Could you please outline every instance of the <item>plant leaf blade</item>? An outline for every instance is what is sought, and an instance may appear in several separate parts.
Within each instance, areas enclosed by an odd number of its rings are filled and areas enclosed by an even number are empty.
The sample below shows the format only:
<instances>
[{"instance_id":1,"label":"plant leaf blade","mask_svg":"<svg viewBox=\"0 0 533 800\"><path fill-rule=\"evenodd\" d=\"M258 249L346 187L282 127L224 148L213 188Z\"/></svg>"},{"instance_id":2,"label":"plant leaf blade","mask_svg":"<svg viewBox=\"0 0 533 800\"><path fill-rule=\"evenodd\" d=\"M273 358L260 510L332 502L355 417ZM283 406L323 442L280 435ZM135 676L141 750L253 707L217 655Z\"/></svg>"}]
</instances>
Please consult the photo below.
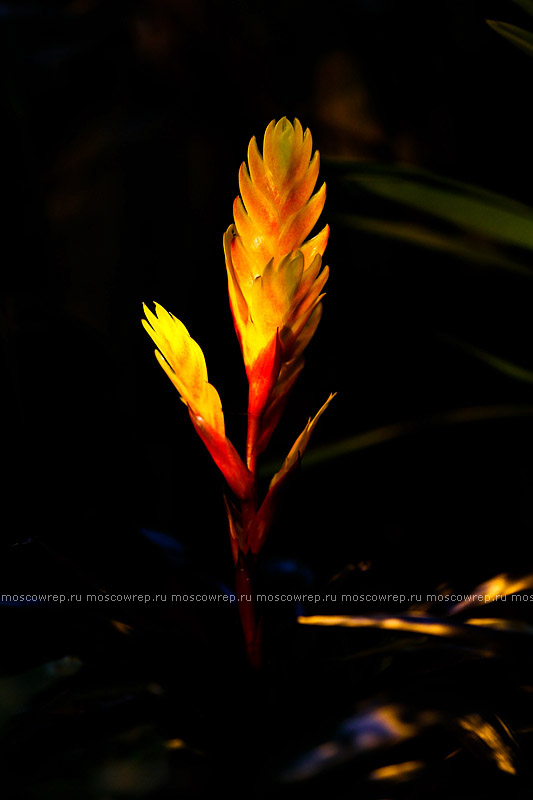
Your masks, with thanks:
<instances>
[{"instance_id":1,"label":"plant leaf blade","mask_svg":"<svg viewBox=\"0 0 533 800\"><path fill-rule=\"evenodd\" d=\"M468 230L489 240L533 250L533 210L526 205L516 204L512 206L500 205L485 197L439 186L434 186L415 180L392 175L386 176L365 176L353 175L349 178L368 191L388 199L416 209L421 212L435 216L460 228Z\"/></svg>"},{"instance_id":2,"label":"plant leaf blade","mask_svg":"<svg viewBox=\"0 0 533 800\"><path fill-rule=\"evenodd\" d=\"M531 57L533 57L533 33L526 30L505 22L491 20L487 20L487 24L497 33L502 36L510 42L516 47L524 52Z\"/></svg>"}]
</instances>

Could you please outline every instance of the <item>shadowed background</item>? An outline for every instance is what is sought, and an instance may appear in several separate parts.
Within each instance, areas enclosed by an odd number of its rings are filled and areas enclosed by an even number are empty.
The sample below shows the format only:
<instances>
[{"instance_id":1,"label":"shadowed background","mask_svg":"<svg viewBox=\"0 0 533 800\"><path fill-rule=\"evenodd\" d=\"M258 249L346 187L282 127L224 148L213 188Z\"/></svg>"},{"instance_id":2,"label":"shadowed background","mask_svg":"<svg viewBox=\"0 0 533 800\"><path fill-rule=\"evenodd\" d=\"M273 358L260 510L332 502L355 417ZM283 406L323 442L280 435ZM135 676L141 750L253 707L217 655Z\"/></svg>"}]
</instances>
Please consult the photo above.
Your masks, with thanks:
<instances>
[{"instance_id":1,"label":"shadowed background","mask_svg":"<svg viewBox=\"0 0 533 800\"><path fill-rule=\"evenodd\" d=\"M247 391L228 307L221 241L237 189L237 172L251 134L261 135L270 118L298 116L310 129L323 156L417 164L523 199L532 200L526 168L532 129L524 99L527 59L498 38L483 19L520 14L505 3L445 2L438 9L423 2L332 3L318 15L304 3L161 2L3 4L1 26L3 60L4 210L2 324L6 410L5 453L9 453L3 537L8 546L36 533L85 558L128 559L140 525L177 534L217 564L228 555L221 502L201 499L220 496L220 480L192 430L175 391L155 363L150 342L140 328L141 302L156 299L183 320L205 351L211 378L222 396L231 435L242 441ZM529 363L529 296L518 278L464 267L438 254L403 247L334 225L334 213L362 213L372 197L344 195L336 174L323 165L329 195L323 219L334 226L327 256L332 269L323 322L309 350L308 363L271 451L281 457L331 389L340 393L318 429L314 443L331 441L378 426L461 406L529 401L530 388L495 374L434 337L435 331L461 336ZM491 529L507 557L531 526L531 472L527 455L531 423L521 420L427 433L308 470L270 546L328 566L362 557L423 562L436 543L442 560L453 563L467 551L485 559L483 541Z\"/></svg>"},{"instance_id":2,"label":"shadowed background","mask_svg":"<svg viewBox=\"0 0 533 800\"><path fill-rule=\"evenodd\" d=\"M265 560L294 560L311 572L318 588L349 565L353 589L432 591L444 580L470 586L497 573L522 568L532 527L532 385L496 370L455 345L457 339L531 369L531 277L465 262L438 248L426 249L370 234L346 224L346 215L380 218L391 212L386 200L344 181L346 164L373 162L418 166L532 203L531 172L530 62L486 25L486 17L523 23L520 9L507 2L444 0L438 5L420 0L332 0L318 10L295 0L263 3L155 0L134 3L79 0L71 3L0 3L4 212L1 323L5 410L1 588L5 591L83 591L90 586L136 591L196 586L194 574L163 575L140 528L168 533L183 545L206 580L231 582L231 558L222 501L222 480L194 432L176 392L155 361L152 344L141 328L141 303L156 300L181 319L205 352L210 378L222 397L229 435L241 446L245 432L246 382L227 300L222 235L232 219L238 169L252 134L260 138L271 118L298 117L311 131L322 156L328 197L322 220L333 227L326 261L331 267L323 319L308 352L307 363L266 459L280 462L307 421L333 390L339 393L318 426L310 451L380 427L399 424L400 437L310 464L295 481L265 550ZM19 665L62 650L47 628L41 639L27 639L6 660ZM492 420L459 423L441 418L448 410L480 407L499 408ZM395 207L394 219L419 222L421 214Z\"/></svg>"}]
</instances>

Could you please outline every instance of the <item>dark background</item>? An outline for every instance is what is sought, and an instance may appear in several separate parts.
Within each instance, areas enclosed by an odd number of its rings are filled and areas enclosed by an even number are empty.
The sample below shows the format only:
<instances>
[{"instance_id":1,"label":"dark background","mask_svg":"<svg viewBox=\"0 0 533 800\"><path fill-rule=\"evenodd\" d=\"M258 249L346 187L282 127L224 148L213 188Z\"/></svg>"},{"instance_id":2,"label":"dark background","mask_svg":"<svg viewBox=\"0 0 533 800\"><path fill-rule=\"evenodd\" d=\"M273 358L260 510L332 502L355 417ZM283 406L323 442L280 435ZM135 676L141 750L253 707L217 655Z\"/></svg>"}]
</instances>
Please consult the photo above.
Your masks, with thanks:
<instances>
[{"instance_id":1,"label":"dark background","mask_svg":"<svg viewBox=\"0 0 533 800\"><path fill-rule=\"evenodd\" d=\"M528 25L519 8L508 1L331 0L322 7L292 0L255 3L154 0L123 2L78 1L0 4L3 162L2 295L1 308L4 464L0 572L1 592L196 591L232 583L232 565L222 499L223 481L196 435L175 390L154 360L152 343L141 329L142 301L157 300L185 323L206 354L210 378L222 396L229 435L241 447L245 430L246 382L228 305L222 241L237 190L237 173L251 135L261 136L271 118L297 117L309 128L322 155L328 198L323 218L333 227L326 257L331 269L322 323L308 351L307 363L267 457L280 462L307 421L333 390L339 393L318 426L311 448L409 419L427 423L421 432L307 468L296 478L262 556L263 585L324 591L333 575L344 573L348 590L431 592L444 585L466 590L498 573L527 570L532 523L532 417L433 426L434 415L460 407L530 404L531 386L500 374L450 345L442 335L457 337L531 369L531 281L526 278L465 264L448 256L357 233L335 221L339 214L385 213L376 197L348 190L333 159L418 165L531 203L531 62L487 27L486 17ZM138 651L123 650L93 610L2 606L2 672L11 673L69 653L82 657L92 681L129 680L133 670L175 686L182 679L191 703L180 709L193 740L207 732L212 742L247 736L232 701L247 694L232 668L241 655L236 611L216 609L109 610L145 632ZM299 675L296 704L305 730L313 669ZM168 564L142 529L164 533L177 543ZM32 740L14 738L12 770L22 774ZM333 691L318 701L315 723L345 702ZM181 736L172 704L159 718L167 736ZM291 651L293 629L271 648ZM275 723L271 718L258 734L265 742ZM58 764L44 749L40 768ZM285 686L276 709L288 701L292 683ZM102 727L98 718L88 726L96 739ZM219 761L230 771L231 760L225 750Z\"/></svg>"},{"instance_id":2,"label":"dark background","mask_svg":"<svg viewBox=\"0 0 533 800\"><path fill-rule=\"evenodd\" d=\"M531 121L528 111L529 62L486 26L486 16L523 23L519 8L504 2L335 2L318 12L305 3L81 2L3 5L1 18L4 158L3 294L2 311L5 476L2 538L7 548L35 536L87 563L135 570L140 527L165 531L182 539L218 572L229 559L219 476L195 436L175 391L155 363L150 342L140 327L141 302L156 299L183 320L205 351L211 378L223 398L229 432L238 443L243 437L246 386L228 307L221 238L230 221L238 168L251 134L260 137L271 118L298 116L309 127L326 162L321 174L329 182L325 222L338 212L361 213L369 199L344 195L336 173L328 171L327 156L417 164L529 201ZM434 330L460 335L527 366L530 362L530 282L471 269L438 255L413 250L334 226L327 257L332 269L323 322L309 350L308 363L270 452L281 459L306 421L332 389L339 393L316 433L315 443L329 442L377 426L460 406L529 401L530 389L493 373L434 338ZM308 470L271 538L272 553L295 556L327 573L344 562L377 558L386 572L444 572L468 559L468 569L500 568L517 558L531 529L531 425L523 420L480 424L427 433Z\"/></svg>"}]
</instances>

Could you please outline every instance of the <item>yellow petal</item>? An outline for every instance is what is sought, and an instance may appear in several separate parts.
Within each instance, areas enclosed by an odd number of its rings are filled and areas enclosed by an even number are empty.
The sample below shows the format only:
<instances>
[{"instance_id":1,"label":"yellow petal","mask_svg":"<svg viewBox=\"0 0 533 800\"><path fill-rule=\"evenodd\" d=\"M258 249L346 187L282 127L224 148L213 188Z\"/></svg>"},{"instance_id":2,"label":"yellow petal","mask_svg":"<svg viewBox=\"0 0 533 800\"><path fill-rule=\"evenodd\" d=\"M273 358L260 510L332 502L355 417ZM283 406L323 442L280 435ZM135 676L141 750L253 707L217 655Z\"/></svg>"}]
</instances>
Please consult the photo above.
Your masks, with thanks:
<instances>
[{"instance_id":1,"label":"yellow petal","mask_svg":"<svg viewBox=\"0 0 533 800\"><path fill-rule=\"evenodd\" d=\"M143 326L158 348L156 352L157 360L179 392L182 399L195 415L203 419L222 436L224 435L224 420L220 398L217 391L208 381L207 369L203 353L197 342L193 340L183 323L167 311L160 304L155 303L156 315L143 303L143 306L147 320L142 320Z\"/></svg>"},{"instance_id":2,"label":"yellow petal","mask_svg":"<svg viewBox=\"0 0 533 800\"><path fill-rule=\"evenodd\" d=\"M280 232L278 248L280 252L286 253L300 247L315 225L323 209L326 196L326 186L324 183L314 196L291 217L286 220Z\"/></svg>"},{"instance_id":3,"label":"yellow petal","mask_svg":"<svg viewBox=\"0 0 533 800\"><path fill-rule=\"evenodd\" d=\"M329 237L329 227L327 224L318 234L301 245L300 249L303 253L306 266L311 265L317 254L323 256Z\"/></svg>"},{"instance_id":4,"label":"yellow petal","mask_svg":"<svg viewBox=\"0 0 533 800\"><path fill-rule=\"evenodd\" d=\"M244 283L238 279L232 252L232 244L235 238L235 230L233 224L227 230L223 240L228 280L228 289L231 308L237 334L242 347L243 338L246 336L246 330L249 320L249 312L247 302L240 285Z\"/></svg>"}]
</instances>

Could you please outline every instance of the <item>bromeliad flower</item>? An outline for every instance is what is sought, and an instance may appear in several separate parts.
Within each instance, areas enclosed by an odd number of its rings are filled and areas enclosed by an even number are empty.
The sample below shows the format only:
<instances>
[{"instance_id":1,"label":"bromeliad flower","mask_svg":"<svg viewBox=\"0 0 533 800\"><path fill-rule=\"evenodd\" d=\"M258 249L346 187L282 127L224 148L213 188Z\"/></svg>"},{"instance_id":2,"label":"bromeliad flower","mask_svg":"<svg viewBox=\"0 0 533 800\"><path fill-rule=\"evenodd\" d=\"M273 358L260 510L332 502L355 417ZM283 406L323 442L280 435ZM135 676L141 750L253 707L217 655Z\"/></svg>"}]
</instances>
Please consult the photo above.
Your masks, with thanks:
<instances>
[{"instance_id":1,"label":"bromeliad flower","mask_svg":"<svg viewBox=\"0 0 533 800\"><path fill-rule=\"evenodd\" d=\"M312 238L307 239L322 212L325 198L325 184L313 195L319 168L318 151L313 156L310 130L304 132L298 119L292 125L285 117L278 122L272 121L265 132L262 156L253 137L249 145L247 166L242 164L239 176L240 193L234 204L234 220L224 237L230 304L249 382L247 450L245 464L226 435L221 400L214 386L209 383L204 355L199 345L190 336L184 324L157 303L155 314L144 306L146 316L143 325L156 344L156 358L188 407L191 420L235 497L225 497L232 550L236 569L236 591L247 599L238 605L249 657L252 664L260 664L260 628L250 596L255 559L267 536L281 487L299 463L320 416L329 405L331 396L297 439L279 472L275 475L260 506L257 501L256 462L258 455L264 450L280 418L291 389L303 367L303 354L321 319L323 289L330 271L321 264L329 233L328 225Z\"/></svg>"},{"instance_id":2,"label":"bromeliad flower","mask_svg":"<svg viewBox=\"0 0 533 800\"><path fill-rule=\"evenodd\" d=\"M303 366L303 352L320 322L322 291L329 275L328 266L321 270L322 258L329 235L328 226L311 239L305 241L321 214L325 200L325 184L313 195L319 169L319 152L312 157L312 138L308 129L304 132L298 119L292 125L285 117L278 122L272 121L265 132L262 157L254 136L248 148L248 168L243 162L239 175L240 196L234 202L234 224L228 229L224 240L231 307L249 381L249 432L247 448L248 465L253 467L256 457L265 447L280 417L289 392Z\"/></svg>"}]
</instances>

